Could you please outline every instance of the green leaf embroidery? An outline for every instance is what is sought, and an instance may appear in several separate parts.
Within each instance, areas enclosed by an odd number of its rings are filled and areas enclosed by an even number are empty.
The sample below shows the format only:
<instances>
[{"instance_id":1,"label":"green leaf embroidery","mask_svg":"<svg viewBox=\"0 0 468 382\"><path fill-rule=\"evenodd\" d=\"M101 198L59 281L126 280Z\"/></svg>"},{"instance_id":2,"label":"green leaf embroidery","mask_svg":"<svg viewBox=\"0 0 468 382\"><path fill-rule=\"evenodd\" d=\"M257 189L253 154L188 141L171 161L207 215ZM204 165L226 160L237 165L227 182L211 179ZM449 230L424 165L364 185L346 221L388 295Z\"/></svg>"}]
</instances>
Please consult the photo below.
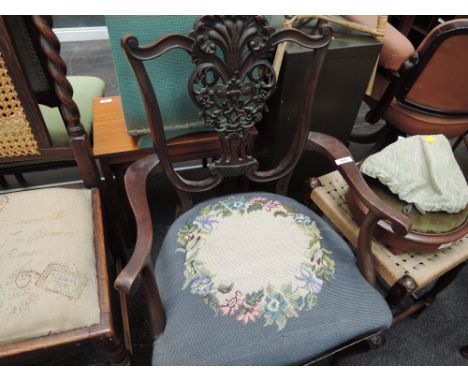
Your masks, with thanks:
<instances>
[{"instance_id":1,"label":"green leaf embroidery","mask_svg":"<svg viewBox=\"0 0 468 382\"><path fill-rule=\"evenodd\" d=\"M310 293L306 296L305 301L305 306L306 310L310 310L316 305L317 301L317 297L315 294L311 293Z\"/></svg>"},{"instance_id":2,"label":"green leaf embroidery","mask_svg":"<svg viewBox=\"0 0 468 382\"><path fill-rule=\"evenodd\" d=\"M278 331L279 331L283 330L287 322L287 320L286 316L282 315L277 319L276 323L278 327Z\"/></svg>"},{"instance_id":3,"label":"green leaf embroidery","mask_svg":"<svg viewBox=\"0 0 468 382\"><path fill-rule=\"evenodd\" d=\"M227 286L222 284L218 286L217 290L221 293L226 294L230 292L233 289L234 283L231 283L231 284Z\"/></svg>"},{"instance_id":4,"label":"green leaf embroidery","mask_svg":"<svg viewBox=\"0 0 468 382\"><path fill-rule=\"evenodd\" d=\"M282 211L275 211L273 215L275 217L281 216L283 217L287 217L288 215L288 214Z\"/></svg>"},{"instance_id":5,"label":"green leaf embroidery","mask_svg":"<svg viewBox=\"0 0 468 382\"><path fill-rule=\"evenodd\" d=\"M298 317L298 314L295 309L294 306L290 305L284 310L284 314L289 318L294 317Z\"/></svg>"},{"instance_id":6,"label":"green leaf embroidery","mask_svg":"<svg viewBox=\"0 0 468 382\"><path fill-rule=\"evenodd\" d=\"M230 215L232 215L232 211L228 209L224 209L221 211L222 217L232 216Z\"/></svg>"},{"instance_id":7,"label":"green leaf embroidery","mask_svg":"<svg viewBox=\"0 0 468 382\"><path fill-rule=\"evenodd\" d=\"M284 204L282 205L283 207L288 213L293 214L298 213L299 211L298 209L287 204Z\"/></svg>"},{"instance_id":8,"label":"green leaf embroidery","mask_svg":"<svg viewBox=\"0 0 468 382\"><path fill-rule=\"evenodd\" d=\"M206 206L200 210L200 214L202 215L206 215L210 213L208 212L210 212L212 207L208 205L209 206Z\"/></svg>"},{"instance_id":9,"label":"green leaf embroidery","mask_svg":"<svg viewBox=\"0 0 468 382\"><path fill-rule=\"evenodd\" d=\"M210 293L208 294L207 294L202 297L205 302L209 305L216 314L217 316L219 309L219 303L218 299L212 294Z\"/></svg>"},{"instance_id":10,"label":"green leaf embroidery","mask_svg":"<svg viewBox=\"0 0 468 382\"><path fill-rule=\"evenodd\" d=\"M255 204L251 204L247 209L247 213L248 213L258 210L262 210L263 208L263 204L257 203L253 203Z\"/></svg>"},{"instance_id":11,"label":"green leaf embroidery","mask_svg":"<svg viewBox=\"0 0 468 382\"><path fill-rule=\"evenodd\" d=\"M283 284L280 289L282 293L286 295L291 294L293 290L292 287L292 283L286 283L288 284Z\"/></svg>"},{"instance_id":12,"label":"green leaf embroidery","mask_svg":"<svg viewBox=\"0 0 468 382\"><path fill-rule=\"evenodd\" d=\"M262 299L264 295L264 293L263 289L261 290L256 292L252 292L246 295L245 300L245 305L249 306L250 307L257 305Z\"/></svg>"}]
</instances>

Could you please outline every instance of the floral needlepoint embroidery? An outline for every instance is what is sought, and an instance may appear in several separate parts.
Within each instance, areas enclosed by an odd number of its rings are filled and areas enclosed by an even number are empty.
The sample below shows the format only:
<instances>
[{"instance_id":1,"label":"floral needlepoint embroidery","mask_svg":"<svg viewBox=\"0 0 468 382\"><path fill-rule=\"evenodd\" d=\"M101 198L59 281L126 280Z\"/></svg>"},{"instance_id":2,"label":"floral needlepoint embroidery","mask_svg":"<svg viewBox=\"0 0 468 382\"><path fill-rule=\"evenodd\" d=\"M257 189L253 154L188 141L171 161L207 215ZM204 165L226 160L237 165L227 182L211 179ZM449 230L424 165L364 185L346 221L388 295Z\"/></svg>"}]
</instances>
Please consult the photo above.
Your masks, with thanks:
<instances>
[{"instance_id":1,"label":"floral needlepoint embroidery","mask_svg":"<svg viewBox=\"0 0 468 382\"><path fill-rule=\"evenodd\" d=\"M234 296L226 299L224 304L220 306L220 310L223 315L234 315L243 304L242 293L243 292L237 291L236 291Z\"/></svg>"},{"instance_id":2,"label":"floral needlepoint embroidery","mask_svg":"<svg viewBox=\"0 0 468 382\"><path fill-rule=\"evenodd\" d=\"M244 325L261 321L265 326L276 325L277 330L283 330L289 319L298 317L301 311L313 309L317 302L317 296L334 275L334 261L330 258L331 252L321 247L321 234L314 221L294 208L279 201L261 196L244 196L230 197L216 202L203 208L192 222L182 227L178 233L178 242L180 246L175 252L185 254L184 287L192 294L198 296L216 313L226 317L231 316Z\"/></svg>"}]
</instances>

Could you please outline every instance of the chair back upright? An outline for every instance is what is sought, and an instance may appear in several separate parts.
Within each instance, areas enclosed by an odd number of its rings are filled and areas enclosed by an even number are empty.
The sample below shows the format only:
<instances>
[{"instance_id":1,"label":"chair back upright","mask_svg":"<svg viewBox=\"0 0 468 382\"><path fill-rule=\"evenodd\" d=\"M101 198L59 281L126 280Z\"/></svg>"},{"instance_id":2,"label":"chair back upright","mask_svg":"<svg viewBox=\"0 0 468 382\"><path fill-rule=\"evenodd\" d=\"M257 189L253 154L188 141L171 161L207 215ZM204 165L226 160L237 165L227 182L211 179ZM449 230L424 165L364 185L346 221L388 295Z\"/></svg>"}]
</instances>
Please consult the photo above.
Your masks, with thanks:
<instances>
[{"instance_id":1,"label":"chair back upright","mask_svg":"<svg viewBox=\"0 0 468 382\"><path fill-rule=\"evenodd\" d=\"M419 46L417 50L419 61L410 74L406 84L397 96L397 100L403 105L417 111L443 117L468 117L468 19L455 19L442 24L432 30Z\"/></svg>"},{"instance_id":2,"label":"chair back upright","mask_svg":"<svg viewBox=\"0 0 468 382\"><path fill-rule=\"evenodd\" d=\"M59 160L70 156L70 148L53 147L47 128L39 108L39 103L53 107L58 106L66 127L73 158L76 161L85 185L89 187L96 187L100 181L96 165L93 159L89 139L81 123L79 110L72 98L73 90L66 76L66 65L60 54L60 42L52 30L52 16L0 16L0 164L32 160Z\"/></svg>"},{"instance_id":3,"label":"chair back upright","mask_svg":"<svg viewBox=\"0 0 468 382\"><path fill-rule=\"evenodd\" d=\"M311 112L319 73L331 36L331 28L325 25L317 35L308 35L298 30L289 28L275 31L263 16L203 16L196 19L193 31L187 35L173 34L166 35L148 45L140 46L137 37L128 35L122 37L122 45L137 80L143 99L154 147L165 173L182 198L190 198L189 193L212 189L224 179L244 175L248 180L261 183L275 181L277 193L285 193L291 173L300 158L308 137ZM183 49L190 55L195 66L188 82L189 96L199 109L205 125L217 133L221 143L221 155L209 166L210 176L200 181L187 180L176 173L169 159L163 123L155 91L144 65L145 61L155 59L175 48ZM259 163L254 156L250 155L246 147L249 132L262 118L262 114L267 108L266 103L276 88L276 77L271 62L275 47L286 40L314 50L314 55L301 87L297 91L303 95L303 102L298 107L299 120L291 146L285 156L275 168L268 170L259 170ZM190 208L191 203L181 202L185 209Z\"/></svg>"}]
</instances>

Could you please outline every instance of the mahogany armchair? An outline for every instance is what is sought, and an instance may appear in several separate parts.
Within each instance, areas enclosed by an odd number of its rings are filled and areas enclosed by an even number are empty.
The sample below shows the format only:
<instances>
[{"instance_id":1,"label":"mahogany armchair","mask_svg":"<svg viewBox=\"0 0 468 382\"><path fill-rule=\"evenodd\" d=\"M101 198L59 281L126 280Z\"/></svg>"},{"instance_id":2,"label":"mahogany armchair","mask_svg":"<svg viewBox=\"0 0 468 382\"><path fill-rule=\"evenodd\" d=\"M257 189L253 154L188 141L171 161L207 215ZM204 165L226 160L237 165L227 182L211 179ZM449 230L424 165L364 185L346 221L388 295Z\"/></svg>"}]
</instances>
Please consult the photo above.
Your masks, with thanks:
<instances>
[{"instance_id":1,"label":"mahogany armchair","mask_svg":"<svg viewBox=\"0 0 468 382\"><path fill-rule=\"evenodd\" d=\"M133 292L140 277L145 288L154 340L153 365L270 365L303 364L356 341L371 337L391 325L391 313L382 296L374 289L375 276L369 249L373 229L379 220L386 218L401 235L407 233L410 223L406 216L387 207L367 186L349 152L340 141L324 134L309 132L309 124L318 76L331 35L331 29L325 25L317 35L310 36L294 29L273 30L262 16L204 16L197 19L192 32L186 36L173 34L165 36L148 45L140 46L135 36L123 36L122 46L138 81L145 104L155 152L131 165L124 176L127 194L136 219L137 239L133 254L115 282L115 288L128 294ZM187 180L175 171L170 161L155 91L145 71L144 61L154 59L175 48L182 49L192 56L195 67L188 81L189 92L206 124L219 135L223 154L207 167L210 173L204 180ZM299 120L291 148L276 168L259 171L259 162L245 150L247 134L262 117L266 102L275 90L276 78L270 61L272 48L285 41L293 42L314 50L315 54L300 90L304 97L298 111ZM356 257L343 239L323 220L308 208L285 196L290 176L304 149L318 151L336 163L339 170L371 212L363 224ZM153 269L151 254L154 239L152 219L147 196L147 187L151 174L165 173L178 196L177 219L169 229ZM191 194L209 190L235 177L240 177L249 183L274 185L274 193L256 191L223 196L193 206Z\"/></svg>"},{"instance_id":2,"label":"mahogany armchair","mask_svg":"<svg viewBox=\"0 0 468 382\"><path fill-rule=\"evenodd\" d=\"M364 100L371 108L366 117L367 122L374 124L382 119L387 123L384 127L366 136L353 135L353 140L357 142L378 142L374 152L395 138L397 134L414 135L444 134L448 138L457 138L453 145L455 149L463 139L468 148L468 97L466 91L468 80L466 69L468 62L468 19L455 19L439 25L430 32L416 50L405 37L390 25L386 35L372 94ZM354 16L358 22L369 23L372 16Z\"/></svg>"},{"instance_id":3,"label":"mahogany armchair","mask_svg":"<svg viewBox=\"0 0 468 382\"><path fill-rule=\"evenodd\" d=\"M11 97L7 82L1 81L0 108L5 113L1 123L0 142L0 187L7 188L8 184L5 175L13 174L21 185L27 184L22 173L75 165L73 154L69 146L65 127L66 123L58 108L59 102L53 88L53 80L47 68L47 57L40 47L39 38L40 34L33 22L31 16L0 16L0 50L3 60L4 70L8 69L8 75L15 87L15 91L21 99L23 111L35 138L24 136L21 130L22 125L14 113L16 109L16 98ZM67 78L73 90L73 99L80 109L82 126L90 137L92 130L92 98L103 96L105 83L100 79L93 77L71 76ZM15 136L20 136L21 142L15 142Z\"/></svg>"},{"instance_id":4,"label":"mahogany armchair","mask_svg":"<svg viewBox=\"0 0 468 382\"><path fill-rule=\"evenodd\" d=\"M57 353L73 353L89 347L104 353L108 361L113 364L128 363L129 355L121 335L121 314L114 289L109 285L111 281L110 270L114 265L107 253L100 194L101 182L92 154L89 139L80 120L80 113L72 97L73 91L65 75L65 65L59 54L60 44L52 31L50 17L33 16L32 21L37 29L40 46L44 53L53 91L64 119L70 146L82 177L84 187L53 187L0 194L0 364L32 363L46 359ZM1 122L8 127L13 118L18 135L14 142L8 141L1 146L2 160L9 159L15 160L30 155L41 158L44 152L39 143L46 133L25 111L31 98L23 98L14 76L10 76L12 68L4 59L4 50L0 53L0 72L3 92L13 101L8 113L2 111Z\"/></svg>"}]
</instances>

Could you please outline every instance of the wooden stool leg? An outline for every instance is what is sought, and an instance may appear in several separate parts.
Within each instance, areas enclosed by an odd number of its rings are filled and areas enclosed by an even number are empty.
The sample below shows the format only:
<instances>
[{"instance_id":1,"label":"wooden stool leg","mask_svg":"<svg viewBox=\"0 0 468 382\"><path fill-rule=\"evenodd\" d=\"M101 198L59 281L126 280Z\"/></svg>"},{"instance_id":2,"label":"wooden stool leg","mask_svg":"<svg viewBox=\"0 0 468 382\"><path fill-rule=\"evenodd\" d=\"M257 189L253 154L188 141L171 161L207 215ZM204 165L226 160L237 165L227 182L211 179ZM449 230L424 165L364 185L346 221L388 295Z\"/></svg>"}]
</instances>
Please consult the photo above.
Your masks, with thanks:
<instances>
[{"instance_id":1,"label":"wooden stool leg","mask_svg":"<svg viewBox=\"0 0 468 382\"><path fill-rule=\"evenodd\" d=\"M455 151L458 147L462 140L463 140L466 147L467 149L468 147L468 132L465 132L465 133L459 136L458 136L456 140L452 146L452 151Z\"/></svg>"},{"instance_id":2,"label":"wooden stool leg","mask_svg":"<svg viewBox=\"0 0 468 382\"><path fill-rule=\"evenodd\" d=\"M302 203L310 208L312 204L311 194L314 189L318 187L322 186L319 179L314 177L307 179L304 184L304 190L303 199Z\"/></svg>"},{"instance_id":3,"label":"wooden stool leg","mask_svg":"<svg viewBox=\"0 0 468 382\"><path fill-rule=\"evenodd\" d=\"M468 345L463 346L460 350L460 351L463 356L464 357L468 359Z\"/></svg>"},{"instance_id":4,"label":"wooden stool leg","mask_svg":"<svg viewBox=\"0 0 468 382\"><path fill-rule=\"evenodd\" d=\"M461 135L460 136L459 135L452 146L452 151L455 151L456 150L463 139L464 137L465 136Z\"/></svg>"},{"instance_id":5,"label":"wooden stool leg","mask_svg":"<svg viewBox=\"0 0 468 382\"><path fill-rule=\"evenodd\" d=\"M387 302L391 308L397 307L405 297L412 293L416 288L416 283L412 277L405 275L398 280L390 289L387 294L386 299Z\"/></svg>"},{"instance_id":6,"label":"wooden stool leg","mask_svg":"<svg viewBox=\"0 0 468 382\"><path fill-rule=\"evenodd\" d=\"M103 352L103 354L110 365L117 366L127 366L131 364L131 357L124 344L114 333L109 334L100 338L97 344L98 348Z\"/></svg>"},{"instance_id":7,"label":"wooden stool leg","mask_svg":"<svg viewBox=\"0 0 468 382\"><path fill-rule=\"evenodd\" d=\"M0 185L2 188L6 188L8 187L8 183L6 179L3 175L0 175Z\"/></svg>"},{"instance_id":8,"label":"wooden stool leg","mask_svg":"<svg viewBox=\"0 0 468 382\"><path fill-rule=\"evenodd\" d=\"M107 211L109 218L109 222L112 239L111 239L110 243L117 243L116 247L119 254L123 248L132 248L132 242L130 233L128 229L127 220L124 211L124 202L121 197L121 194L109 163L106 159L100 159L100 164L105 180L107 192L107 198L103 199L107 201Z\"/></svg>"},{"instance_id":9,"label":"wooden stool leg","mask_svg":"<svg viewBox=\"0 0 468 382\"><path fill-rule=\"evenodd\" d=\"M433 288L427 292L418 299L424 303L424 307L413 314L413 318L417 318L427 307L433 303L439 293L441 292L455 280L455 279L466 264L466 262L462 262L461 264L446 273L437 280Z\"/></svg>"}]
</instances>

